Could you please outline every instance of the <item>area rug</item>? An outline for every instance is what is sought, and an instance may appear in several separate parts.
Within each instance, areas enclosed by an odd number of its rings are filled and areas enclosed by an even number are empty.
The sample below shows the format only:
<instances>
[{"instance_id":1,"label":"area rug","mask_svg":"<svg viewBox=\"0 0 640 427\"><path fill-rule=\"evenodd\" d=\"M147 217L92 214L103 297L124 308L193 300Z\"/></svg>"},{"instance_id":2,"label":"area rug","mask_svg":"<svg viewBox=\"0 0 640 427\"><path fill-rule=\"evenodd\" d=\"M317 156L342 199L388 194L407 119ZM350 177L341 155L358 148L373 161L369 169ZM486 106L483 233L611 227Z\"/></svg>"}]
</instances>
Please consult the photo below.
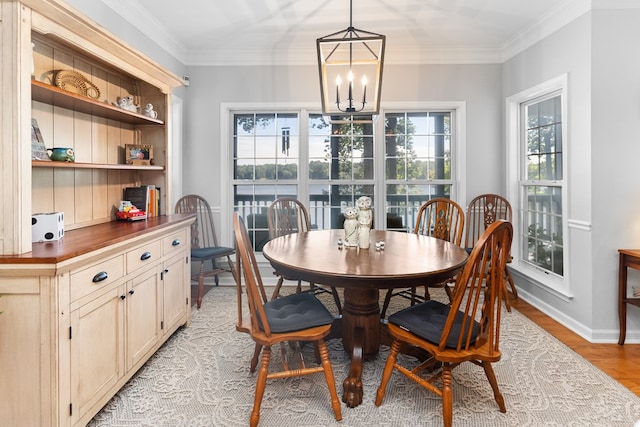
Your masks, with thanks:
<instances>
[{"instance_id":1,"label":"area rug","mask_svg":"<svg viewBox=\"0 0 640 427\"><path fill-rule=\"evenodd\" d=\"M253 403L256 376L248 372L254 346L249 336L235 331L236 296L234 287L218 287L206 294L200 310L193 309L192 326L179 330L108 403L89 423L90 427L179 426L247 426ZM507 413L500 413L481 367L465 363L454 370L454 426L577 426L633 426L640 417L640 398L634 394L516 311L503 314L501 342L502 358L494 367L501 392L505 398ZM365 363L363 370L364 400L357 408L342 407L343 421L335 421L323 374L268 381L261 409L260 426L442 426L441 399L397 373L393 373L382 405L378 408L373 403L388 351L384 345L378 357ZM335 339L328 342L339 397L342 392L342 381L348 373L349 359L342 349L340 340ZM322 299L330 309L332 301ZM306 360L314 360L311 353ZM274 360L279 352L273 351Z\"/></svg>"}]
</instances>

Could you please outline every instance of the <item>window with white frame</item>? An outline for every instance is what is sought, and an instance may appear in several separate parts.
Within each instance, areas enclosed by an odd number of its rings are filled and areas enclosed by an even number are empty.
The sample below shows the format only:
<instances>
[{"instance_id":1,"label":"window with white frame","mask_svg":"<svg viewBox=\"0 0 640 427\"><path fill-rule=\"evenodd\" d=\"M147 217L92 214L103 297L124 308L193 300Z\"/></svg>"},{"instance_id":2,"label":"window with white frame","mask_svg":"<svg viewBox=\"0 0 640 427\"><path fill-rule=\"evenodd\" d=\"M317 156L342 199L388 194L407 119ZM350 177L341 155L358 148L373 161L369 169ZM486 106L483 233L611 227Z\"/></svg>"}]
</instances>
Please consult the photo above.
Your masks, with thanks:
<instances>
[{"instance_id":1,"label":"window with white frame","mask_svg":"<svg viewBox=\"0 0 640 427\"><path fill-rule=\"evenodd\" d=\"M529 273L540 282L560 291L566 291L566 270L564 261L567 257L566 236L567 219L566 214L566 177L564 164L566 157L566 75L513 96L507 100L508 146L508 159L519 166L508 174L513 185L509 188L518 194L510 194L510 199L518 201L516 220L518 233L517 251L512 246L512 251L517 257L521 267L528 268Z\"/></svg>"},{"instance_id":2,"label":"window with white frame","mask_svg":"<svg viewBox=\"0 0 640 427\"><path fill-rule=\"evenodd\" d=\"M417 213L422 205L431 198L440 197L451 198L451 189L453 184L452 165L452 111L422 111L420 112L393 112L385 113L385 177L387 229L413 231Z\"/></svg>"},{"instance_id":3,"label":"window with white frame","mask_svg":"<svg viewBox=\"0 0 640 427\"><path fill-rule=\"evenodd\" d=\"M261 110L229 110L231 128L229 133L233 160L232 181L233 207L244 219L255 249L259 252L268 240L267 206L278 197L291 196L300 199L308 209L313 229L342 228L344 208L355 205L358 196L367 195L373 199L375 225L376 209L386 215L386 223L382 217L378 223L380 227L405 231L413 229L416 214L421 204L433 197L450 197L454 181L453 119L456 111L395 111L383 114L376 120L349 120L345 117L327 117L301 108L280 112Z\"/></svg>"}]
</instances>

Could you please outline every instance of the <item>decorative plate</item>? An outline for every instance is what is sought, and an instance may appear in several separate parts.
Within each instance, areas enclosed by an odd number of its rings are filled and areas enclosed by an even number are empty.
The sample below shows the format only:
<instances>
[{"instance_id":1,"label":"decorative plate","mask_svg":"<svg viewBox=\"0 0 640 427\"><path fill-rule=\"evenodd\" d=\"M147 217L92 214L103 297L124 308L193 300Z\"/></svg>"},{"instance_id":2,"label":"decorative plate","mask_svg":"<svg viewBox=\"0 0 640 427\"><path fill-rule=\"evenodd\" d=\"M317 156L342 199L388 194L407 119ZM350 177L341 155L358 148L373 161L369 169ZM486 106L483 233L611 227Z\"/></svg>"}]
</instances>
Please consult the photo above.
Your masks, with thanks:
<instances>
[{"instance_id":1,"label":"decorative plate","mask_svg":"<svg viewBox=\"0 0 640 427\"><path fill-rule=\"evenodd\" d=\"M56 86L64 90L94 99L98 99L100 95L100 92L97 86L92 83L83 75L74 71L66 70L56 72L55 82Z\"/></svg>"}]
</instances>

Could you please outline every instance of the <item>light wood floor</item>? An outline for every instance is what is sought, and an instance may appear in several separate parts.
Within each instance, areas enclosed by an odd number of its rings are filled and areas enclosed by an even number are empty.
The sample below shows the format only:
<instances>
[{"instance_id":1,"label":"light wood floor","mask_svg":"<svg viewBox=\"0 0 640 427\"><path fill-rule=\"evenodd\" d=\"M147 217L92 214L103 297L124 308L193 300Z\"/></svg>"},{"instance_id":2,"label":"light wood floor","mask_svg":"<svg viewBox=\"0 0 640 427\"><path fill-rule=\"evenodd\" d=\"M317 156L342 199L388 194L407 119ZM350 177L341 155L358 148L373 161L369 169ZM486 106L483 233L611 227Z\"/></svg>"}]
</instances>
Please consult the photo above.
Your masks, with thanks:
<instances>
[{"instance_id":1,"label":"light wood floor","mask_svg":"<svg viewBox=\"0 0 640 427\"><path fill-rule=\"evenodd\" d=\"M511 303L513 307L593 364L636 394L640 397L640 344L626 344L622 346L615 344L594 344L590 343L527 303L520 299Z\"/></svg>"},{"instance_id":2,"label":"light wood floor","mask_svg":"<svg viewBox=\"0 0 640 427\"><path fill-rule=\"evenodd\" d=\"M626 344L622 346L615 344L592 344L571 331L521 299L516 301L510 300L514 308L551 334L593 364L636 394L640 397L640 344ZM192 285L192 303L195 304L195 293L196 287ZM205 285L205 294L213 287Z\"/></svg>"}]
</instances>

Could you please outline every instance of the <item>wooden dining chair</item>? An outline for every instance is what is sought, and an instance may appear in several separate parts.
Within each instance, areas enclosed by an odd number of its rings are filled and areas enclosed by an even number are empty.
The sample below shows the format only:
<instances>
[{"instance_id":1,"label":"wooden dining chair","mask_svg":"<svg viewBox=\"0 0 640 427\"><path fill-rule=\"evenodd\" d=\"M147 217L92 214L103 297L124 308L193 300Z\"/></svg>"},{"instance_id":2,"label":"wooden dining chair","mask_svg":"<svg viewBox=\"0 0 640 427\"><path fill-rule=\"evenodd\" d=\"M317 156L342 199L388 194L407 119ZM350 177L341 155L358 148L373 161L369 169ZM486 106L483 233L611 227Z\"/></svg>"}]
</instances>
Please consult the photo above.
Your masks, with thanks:
<instances>
[{"instance_id":1,"label":"wooden dining chair","mask_svg":"<svg viewBox=\"0 0 640 427\"><path fill-rule=\"evenodd\" d=\"M337 394L333 372L324 338L329 334L334 317L313 294L304 292L289 295L276 299L268 300L248 234L244 223L236 211L234 215L234 229L237 249L239 253L240 265L238 270L242 271L244 279L244 290L247 296L249 319L238 319L242 325L237 325L237 329L243 332L248 330L256 345L250 371L254 372L257 365L258 354L262 353L256 385L253 409L250 416L250 426L258 426L261 404L267 380L314 374L323 371L330 396L331 404L336 420L341 420L341 404ZM307 367L300 353L299 366L290 368L285 349L287 343L297 343L301 341L314 343L316 352L320 359L320 365ZM279 343L282 354L283 370L276 372L268 372L271 358L271 347ZM291 388L288 393L295 392Z\"/></svg>"},{"instance_id":2,"label":"wooden dining chair","mask_svg":"<svg viewBox=\"0 0 640 427\"><path fill-rule=\"evenodd\" d=\"M177 201L175 207L175 213L188 214L195 214L196 219L191 228L191 262L200 262L199 272L192 276L192 280L197 280L197 309L201 307L204 291L204 278L214 276L215 286L219 285L218 275L225 272L230 272L235 280L236 274L231 256L235 253L234 248L219 246L212 213L209 203L202 197L198 195L185 195ZM218 264L219 258L226 258L226 268ZM210 261L211 267L206 267Z\"/></svg>"},{"instance_id":3,"label":"wooden dining chair","mask_svg":"<svg viewBox=\"0 0 640 427\"><path fill-rule=\"evenodd\" d=\"M504 269L510 253L513 231L511 223L503 220L497 220L488 227L477 241L463 270L458 274L451 304L430 300L393 314L389 318L388 328L393 340L376 395L375 405L380 406L385 396L386 388L394 369L442 398L444 427L451 427L453 422L453 369L464 362L469 362L482 367L493 391L494 397L501 412L506 412L505 400L499 390L492 364L500 360L501 352L499 347L501 315L502 290L505 278ZM432 357L417 365L406 359L400 364L397 357L402 347L407 345L420 348L429 353Z\"/></svg>"},{"instance_id":4,"label":"wooden dining chair","mask_svg":"<svg viewBox=\"0 0 640 427\"><path fill-rule=\"evenodd\" d=\"M413 233L429 236L448 241L457 245L461 245L464 227L464 210L454 201L447 198L434 198L422 205L418 213ZM381 318L384 319L389 305L392 298L398 296L411 300L411 305L431 299L427 285L424 288L424 296L418 295L416 287L405 289L389 289L386 294L381 311ZM451 300L451 291L446 282L436 286L439 287L444 287Z\"/></svg>"},{"instance_id":5,"label":"wooden dining chair","mask_svg":"<svg viewBox=\"0 0 640 427\"><path fill-rule=\"evenodd\" d=\"M488 193L477 196L467 206L466 218L465 241L464 246L469 253L477 241L489 225L495 221L500 219L512 222L512 208L508 200L500 195ZM516 301L518 298L518 293L511 275L508 268L505 268L505 275L513 296ZM511 311L506 284L503 293L508 311ZM512 257L508 256L507 264L512 261Z\"/></svg>"},{"instance_id":6,"label":"wooden dining chair","mask_svg":"<svg viewBox=\"0 0 640 427\"><path fill-rule=\"evenodd\" d=\"M311 227L308 211L300 201L294 198L288 197L280 197L271 203L267 211L267 218L270 240L282 236L288 235L293 233L310 231ZM325 292L332 294L335 303L340 315L342 311L341 301L337 290L333 287L326 288L322 286L311 283L310 286L313 293ZM286 277L276 271L275 274L279 276L272 298L276 298L280 296L280 291ZM301 282L302 281L298 280L296 293L302 292Z\"/></svg>"}]
</instances>

